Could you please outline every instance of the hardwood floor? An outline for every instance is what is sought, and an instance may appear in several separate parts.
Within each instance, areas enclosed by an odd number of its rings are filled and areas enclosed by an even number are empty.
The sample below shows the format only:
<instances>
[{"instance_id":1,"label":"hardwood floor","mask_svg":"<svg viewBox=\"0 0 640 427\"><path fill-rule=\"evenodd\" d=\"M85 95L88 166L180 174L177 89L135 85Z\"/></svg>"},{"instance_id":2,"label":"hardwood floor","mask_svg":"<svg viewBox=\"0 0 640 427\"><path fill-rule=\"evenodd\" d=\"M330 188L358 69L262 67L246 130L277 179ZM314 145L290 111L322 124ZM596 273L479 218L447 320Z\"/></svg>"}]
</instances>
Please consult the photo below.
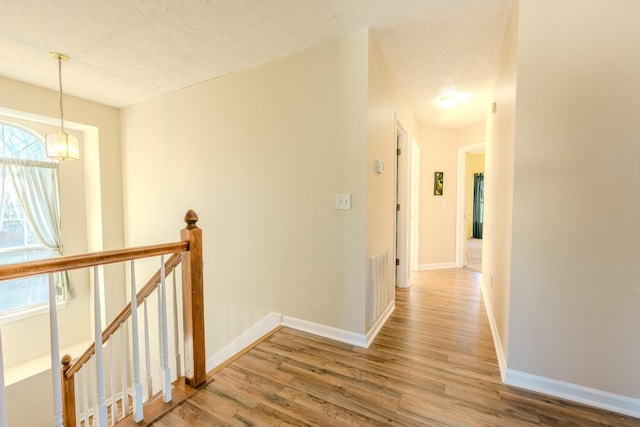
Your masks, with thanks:
<instances>
[{"instance_id":1,"label":"hardwood floor","mask_svg":"<svg viewBox=\"0 0 640 427\"><path fill-rule=\"evenodd\" d=\"M369 349L355 347L286 328L281 329L214 375L214 380L153 425L159 426L403 426L640 426L639 420L515 389L501 384L495 351L479 287L477 273L467 269L452 269L418 273L409 289L397 290L396 310Z\"/></svg>"}]
</instances>

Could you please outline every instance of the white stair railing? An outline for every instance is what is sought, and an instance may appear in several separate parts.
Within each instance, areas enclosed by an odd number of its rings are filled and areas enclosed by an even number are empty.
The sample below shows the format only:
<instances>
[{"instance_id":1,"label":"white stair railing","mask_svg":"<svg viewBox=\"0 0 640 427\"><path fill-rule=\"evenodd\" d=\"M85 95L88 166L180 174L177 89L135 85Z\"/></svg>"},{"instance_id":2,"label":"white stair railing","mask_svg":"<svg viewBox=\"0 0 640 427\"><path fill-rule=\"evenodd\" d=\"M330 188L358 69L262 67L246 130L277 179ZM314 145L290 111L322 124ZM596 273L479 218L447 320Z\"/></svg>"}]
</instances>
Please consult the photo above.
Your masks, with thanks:
<instances>
[{"instance_id":1,"label":"white stair railing","mask_svg":"<svg viewBox=\"0 0 640 427\"><path fill-rule=\"evenodd\" d=\"M56 427L89 426L106 427L117 423L131 413L135 423L143 420L144 396L141 375L141 349L145 349L146 400L150 401L161 390L164 403L172 400L172 381L184 373L186 385L196 388L206 382L204 343L204 328L201 230L196 226L197 216L192 210L185 215L186 228L181 230L181 242L63 257L55 259L0 266L0 281L43 274L49 274L49 299L53 400L53 423ZM82 268L93 268L93 303L95 343L76 360L67 355L60 361L54 274ZM103 295L99 271L101 265L131 261L131 301L108 326L102 331ZM160 256L161 267L137 293L134 259L150 258ZM8 422L1 336L0 337L0 427L8 427ZM158 324L149 325L148 298L157 298ZM154 340L158 339L160 354L151 353L150 349ZM182 284L176 284L176 270L180 265ZM166 274L172 274L172 290L167 289ZM140 321L144 321L144 338L140 334ZM173 254L165 264L164 255ZM119 332L120 340L112 336Z\"/></svg>"}]
</instances>

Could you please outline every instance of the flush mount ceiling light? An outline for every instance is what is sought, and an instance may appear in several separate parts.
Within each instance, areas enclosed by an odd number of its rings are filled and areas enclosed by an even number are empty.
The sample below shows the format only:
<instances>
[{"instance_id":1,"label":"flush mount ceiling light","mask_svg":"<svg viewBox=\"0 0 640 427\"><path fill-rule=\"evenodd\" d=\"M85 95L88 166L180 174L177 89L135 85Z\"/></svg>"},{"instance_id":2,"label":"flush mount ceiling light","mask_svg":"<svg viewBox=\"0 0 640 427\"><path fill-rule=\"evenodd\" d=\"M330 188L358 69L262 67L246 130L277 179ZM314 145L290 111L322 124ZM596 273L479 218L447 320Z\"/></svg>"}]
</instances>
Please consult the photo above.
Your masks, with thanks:
<instances>
[{"instance_id":1,"label":"flush mount ceiling light","mask_svg":"<svg viewBox=\"0 0 640 427\"><path fill-rule=\"evenodd\" d=\"M457 106L461 99L461 97L457 90L456 86L449 86L443 90L437 100L440 107L444 109L451 109Z\"/></svg>"},{"instance_id":2,"label":"flush mount ceiling light","mask_svg":"<svg viewBox=\"0 0 640 427\"><path fill-rule=\"evenodd\" d=\"M57 133L45 134L47 157L55 159L79 159L79 142L77 138L65 132L64 127L63 93L62 80L62 62L67 62L70 58L63 54L55 52L50 52L50 56L54 59L58 61L59 95L60 119L60 129Z\"/></svg>"}]
</instances>

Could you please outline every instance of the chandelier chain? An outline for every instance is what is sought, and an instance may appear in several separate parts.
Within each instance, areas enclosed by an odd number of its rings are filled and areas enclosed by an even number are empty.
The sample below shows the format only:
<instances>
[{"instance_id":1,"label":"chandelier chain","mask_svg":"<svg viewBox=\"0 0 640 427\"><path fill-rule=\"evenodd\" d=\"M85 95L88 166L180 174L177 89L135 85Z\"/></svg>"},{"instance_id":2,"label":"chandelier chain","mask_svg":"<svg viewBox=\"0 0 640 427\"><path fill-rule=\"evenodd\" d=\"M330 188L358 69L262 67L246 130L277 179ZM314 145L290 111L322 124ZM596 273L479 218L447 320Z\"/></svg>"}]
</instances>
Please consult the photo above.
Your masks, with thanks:
<instances>
[{"instance_id":1,"label":"chandelier chain","mask_svg":"<svg viewBox=\"0 0 640 427\"><path fill-rule=\"evenodd\" d=\"M59 55L58 58L58 63L59 85L59 99L60 113L61 129L62 133L65 133L64 128L64 119L63 102L63 98L62 75L62 59Z\"/></svg>"}]
</instances>

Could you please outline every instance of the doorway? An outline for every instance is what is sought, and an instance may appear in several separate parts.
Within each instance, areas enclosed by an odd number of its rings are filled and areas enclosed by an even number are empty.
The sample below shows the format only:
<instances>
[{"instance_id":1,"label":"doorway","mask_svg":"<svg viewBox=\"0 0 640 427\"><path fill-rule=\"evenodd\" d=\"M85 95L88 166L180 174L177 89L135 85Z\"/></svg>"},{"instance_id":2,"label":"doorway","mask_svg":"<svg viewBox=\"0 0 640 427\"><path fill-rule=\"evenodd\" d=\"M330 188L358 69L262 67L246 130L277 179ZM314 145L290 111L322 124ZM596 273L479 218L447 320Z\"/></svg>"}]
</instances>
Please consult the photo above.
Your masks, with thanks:
<instances>
[{"instance_id":1,"label":"doorway","mask_svg":"<svg viewBox=\"0 0 640 427\"><path fill-rule=\"evenodd\" d=\"M485 144L481 143L459 148L458 153L458 169L456 231L456 267L467 267L481 272L482 260L482 246L484 199L484 156Z\"/></svg>"},{"instance_id":2,"label":"doorway","mask_svg":"<svg viewBox=\"0 0 640 427\"><path fill-rule=\"evenodd\" d=\"M396 204L395 227L395 281L396 287L404 288L409 286L410 254L411 254L410 243L410 216L409 171L410 165L409 134L401 124L396 119L396 157L395 196Z\"/></svg>"}]
</instances>

